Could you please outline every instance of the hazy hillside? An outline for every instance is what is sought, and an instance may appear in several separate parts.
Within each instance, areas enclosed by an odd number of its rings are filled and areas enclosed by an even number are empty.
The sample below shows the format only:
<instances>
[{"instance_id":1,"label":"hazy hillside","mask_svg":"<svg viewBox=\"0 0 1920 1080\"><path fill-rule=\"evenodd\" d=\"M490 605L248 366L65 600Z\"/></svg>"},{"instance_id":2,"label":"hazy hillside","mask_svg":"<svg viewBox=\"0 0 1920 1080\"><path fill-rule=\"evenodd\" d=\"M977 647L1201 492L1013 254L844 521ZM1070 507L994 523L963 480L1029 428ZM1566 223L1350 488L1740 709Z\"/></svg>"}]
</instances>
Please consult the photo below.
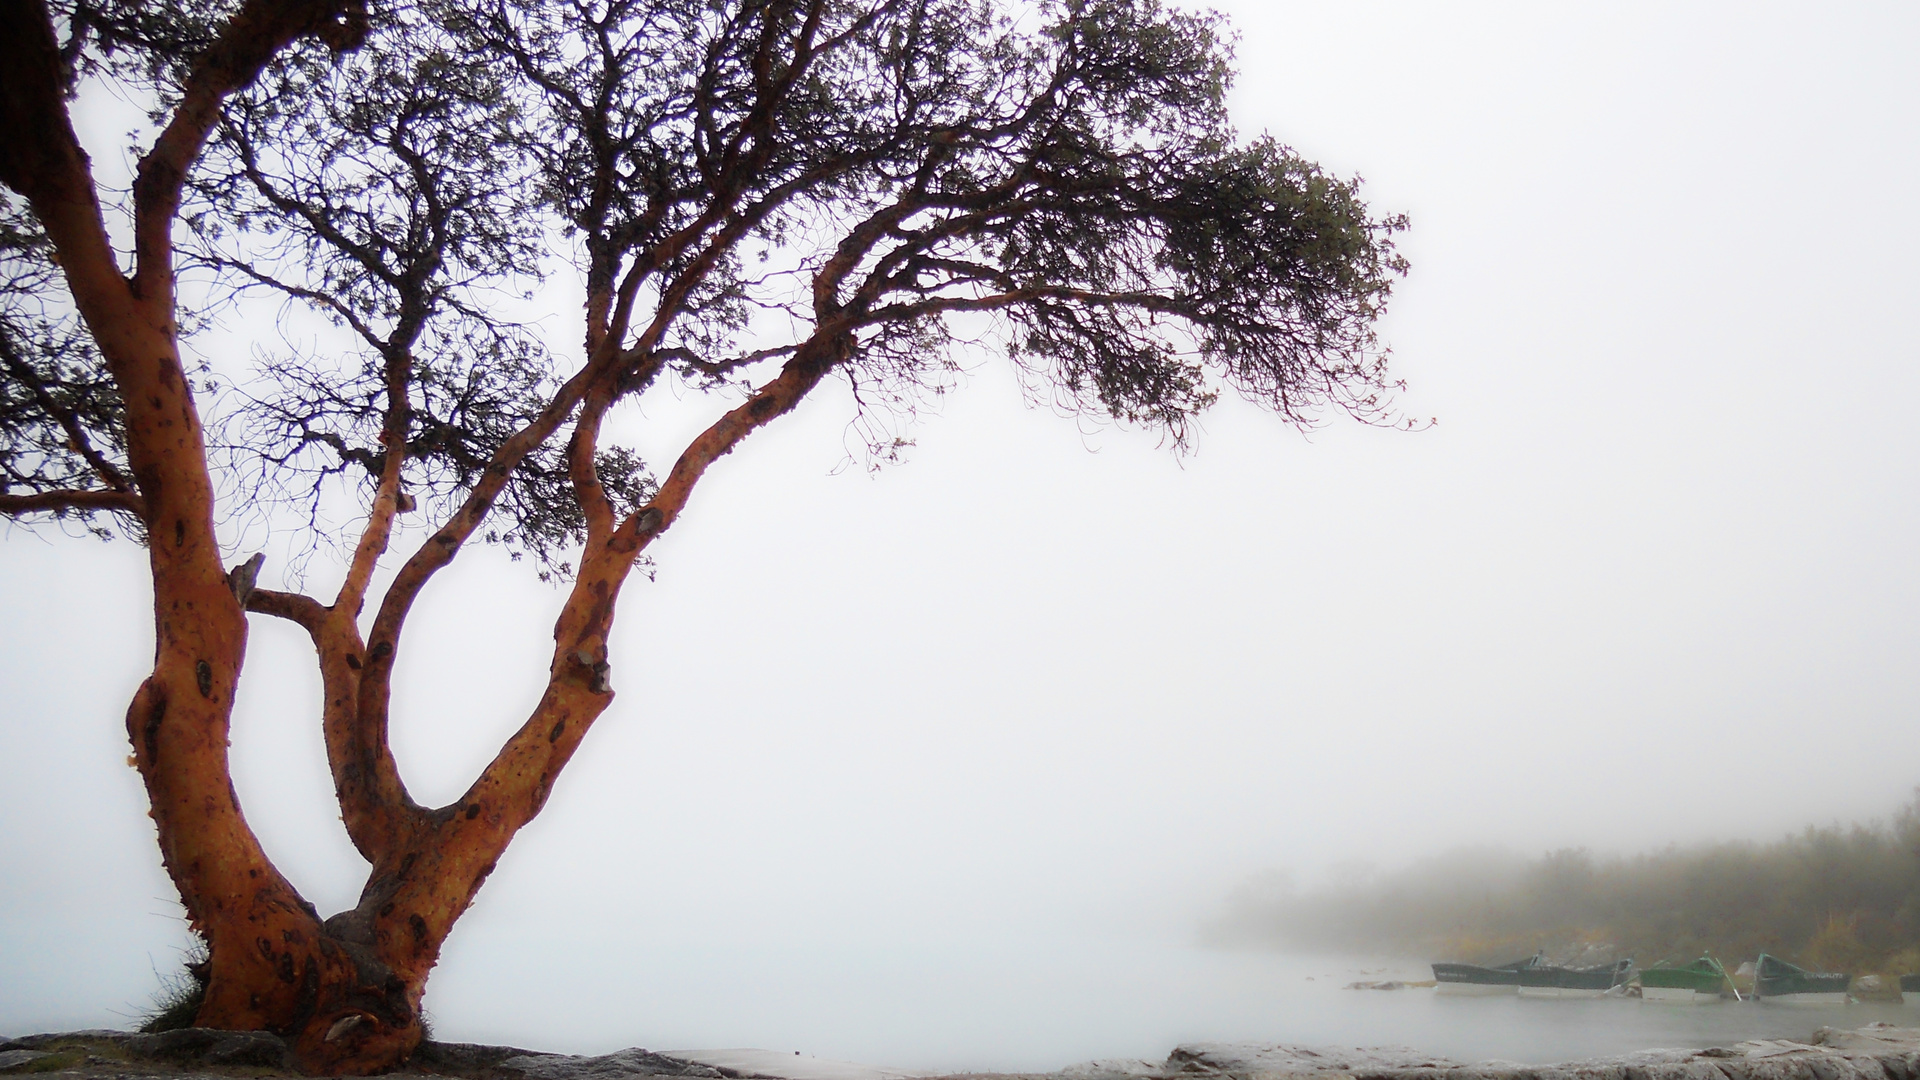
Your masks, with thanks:
<instances>
[{"instance_id":1,"label":"hazy hillside","mask_svg":"<svg viewBox=\"0 0 1920 1080\"><path fill-rule=\"evenodd\" d=\"M1663 850L1626 857L1597 857L1582 849L1559 850L1531 859L1492 850L1458 850L1390 874L1354 874L1342 885L1311 891L1293 890L1282 877L1249 882L1232 897L1225 912L1205 929L1213 944L1393 952L1434 959L1504 961L1542 949L1565 951L1581 944L1608 943L1645 964L1711 952L1730 961L1749 959L1764 950L1825 971L1920 973L1920 800L1919 796L1883 823L1809 829L1768 844L1730 842Z\"/></svg>"}]
</instances>

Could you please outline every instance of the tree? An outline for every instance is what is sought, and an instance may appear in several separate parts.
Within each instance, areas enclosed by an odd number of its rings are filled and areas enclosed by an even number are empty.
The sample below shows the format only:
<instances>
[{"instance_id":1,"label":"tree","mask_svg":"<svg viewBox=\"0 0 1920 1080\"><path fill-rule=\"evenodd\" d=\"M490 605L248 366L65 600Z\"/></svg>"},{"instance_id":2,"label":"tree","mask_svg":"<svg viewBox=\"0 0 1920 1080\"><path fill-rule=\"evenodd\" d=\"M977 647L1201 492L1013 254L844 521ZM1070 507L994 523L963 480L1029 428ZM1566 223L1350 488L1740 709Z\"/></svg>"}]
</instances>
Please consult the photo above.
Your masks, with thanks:
<instances>
[{"instance_id":1,"label":"tree","mask_svg":"<svg viewBox=\"0 0 1920 1080\"><path fill-rule=\"evenodd\" d=\"M216 10L112 0L22 0L0 13L7 294L0 316L7 513L125 533L147 546L154 587L157 660L126 714L166 867L210 956L201 1026L282 1032L307 1069L367 1073L401 1063L419 1041L423 985L450 930L613 696L607 646L621 589L714 463L832 377L852 385L872 454L898 450L893 418L950 383L958 338L998 343L1034 393L1068 409L1161 431L1177 445L1224 385L1304 426L1330 409L1388 423L1388 376L1371 328L1404 265L1391 246L1402 219L1372 217L1356 190L1268 138L1238 139L1224 112L1230 58L1220 18L1164 10L1156 0L1065 0L1017 10L981 0L619 0L525 4L508 0L237 0ZM444 808L416 805L388 746L389 684L421 589L476 539L504 542L562 585L545 695L465 794ZM291 620L310 634L322 680L321 725L344 822L372 871L355 908L324 918L286 882L248 828L229 779L226 731L251 613ZM304 509L307 523L348 500L360 516L330 598L261 586L259 557L228 568L216 527L217 491ZM124 276L67 101L87 77L142 88L160 117L127 199L132 271ZM258 365L216 393L182 360L182 338L261 294L331 322L339 335L261 337ZM603 433L614 411L671 386L714 400L713 418L660 477ZM586 299L578 352L510 315L553 274L580 273ZM370 595L378 561L400 540L411 549L383 594Z\"/></svg>"}]
</instances>

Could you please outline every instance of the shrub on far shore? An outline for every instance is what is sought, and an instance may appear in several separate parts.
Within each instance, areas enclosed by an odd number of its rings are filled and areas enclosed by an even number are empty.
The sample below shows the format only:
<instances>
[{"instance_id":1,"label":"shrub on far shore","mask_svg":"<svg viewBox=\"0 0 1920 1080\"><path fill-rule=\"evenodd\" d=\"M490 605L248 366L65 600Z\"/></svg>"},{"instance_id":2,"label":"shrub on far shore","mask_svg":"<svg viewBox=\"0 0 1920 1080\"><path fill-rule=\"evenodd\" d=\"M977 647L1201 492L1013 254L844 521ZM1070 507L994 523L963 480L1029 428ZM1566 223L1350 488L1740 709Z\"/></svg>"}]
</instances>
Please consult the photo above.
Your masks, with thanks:
<instances>
[{"instance_id":1,"label":"shrub on far shore","mask_svg":"<svg viewBox=\"0 0 1920 1080\"><path fill-rule=\"evenodd\" d=\"M1886 822L1814 828L1765 844L1723 842L1603 859L1584 849L1564 849L1531 859L1483 849L1461 850L1393 872L1318 890L1297 891L1274 879L1248 884L1206 930L1212 943L1398 954L1466 962L1499 963L1544 950L1562 959L1603 944L1645 966L1712 953L1731 967L1764 951L1813 969L1889 975L1920 973L1920 799L1919 795Z\"/></svg>"}]
</instances>

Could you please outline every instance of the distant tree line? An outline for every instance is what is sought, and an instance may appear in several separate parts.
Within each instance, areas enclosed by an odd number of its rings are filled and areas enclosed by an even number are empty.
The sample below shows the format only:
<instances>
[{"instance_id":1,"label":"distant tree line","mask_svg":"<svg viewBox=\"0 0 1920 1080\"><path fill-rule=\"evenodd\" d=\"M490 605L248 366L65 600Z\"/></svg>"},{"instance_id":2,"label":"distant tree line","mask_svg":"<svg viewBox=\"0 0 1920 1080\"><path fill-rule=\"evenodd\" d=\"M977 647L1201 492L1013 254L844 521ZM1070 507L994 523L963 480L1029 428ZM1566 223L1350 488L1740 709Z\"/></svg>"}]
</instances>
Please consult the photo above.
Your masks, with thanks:
<instances>
[{"instance_id":1,"label":"distant tree line","mask_svg":"<svg viewBox=\"0 0 1920 1080\"><path fill-rule=\"evenodd\" d=\"M1888 821L1808 829L1771 843L1719 842L1622 857L1597 857L1585 849L1562 849L1531 859L1488 849L1459 850L1388 874L1350 874L1339 885L1302 892L1281 876L1250 882L1236 893L1224 914L1207 927L1207 937L1216 944L1391 953L1468 962L1501 962L1536 952L1571 954L1599 946L1646 965L1710 952L1732 963L1767 952L1819 970L1891 974L1920 972L1920 798L1920 793Z\"/></svg>"}]
</instances>

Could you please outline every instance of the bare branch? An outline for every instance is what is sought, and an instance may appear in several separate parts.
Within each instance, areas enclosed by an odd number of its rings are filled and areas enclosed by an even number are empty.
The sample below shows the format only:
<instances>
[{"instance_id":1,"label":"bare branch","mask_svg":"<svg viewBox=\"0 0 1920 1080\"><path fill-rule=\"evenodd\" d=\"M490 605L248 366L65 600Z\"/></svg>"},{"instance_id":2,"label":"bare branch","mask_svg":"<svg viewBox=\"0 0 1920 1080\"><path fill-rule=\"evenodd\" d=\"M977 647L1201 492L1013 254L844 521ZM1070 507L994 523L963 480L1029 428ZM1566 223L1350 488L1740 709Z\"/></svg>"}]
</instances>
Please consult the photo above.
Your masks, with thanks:
<instances>
[{"instance_id":1,"label":"bare branch","mask_svg":"<svg viewBox=\"0 0 1920 1080\"><path fill-rule=\"evenodd\" d=\"M291 621L314 635L318 635L329 614L329 610L314 599L303 594L256 588L249 593L246 605L247 610Z\"/></svg>"},{"instance_id":2,"label":"bare branch","mask_svg":"<svg viewBox=\"0 0 1920 1080\"><path fill-rule=\"evenodd\" d=\"M0 512L16 516L34 513L51 512L57 514L71 512L114 511L145 519L146 503L139 494L128 491L104 490L57 490L24 495L0 494Z\"/></svg>"}]
</instances>

